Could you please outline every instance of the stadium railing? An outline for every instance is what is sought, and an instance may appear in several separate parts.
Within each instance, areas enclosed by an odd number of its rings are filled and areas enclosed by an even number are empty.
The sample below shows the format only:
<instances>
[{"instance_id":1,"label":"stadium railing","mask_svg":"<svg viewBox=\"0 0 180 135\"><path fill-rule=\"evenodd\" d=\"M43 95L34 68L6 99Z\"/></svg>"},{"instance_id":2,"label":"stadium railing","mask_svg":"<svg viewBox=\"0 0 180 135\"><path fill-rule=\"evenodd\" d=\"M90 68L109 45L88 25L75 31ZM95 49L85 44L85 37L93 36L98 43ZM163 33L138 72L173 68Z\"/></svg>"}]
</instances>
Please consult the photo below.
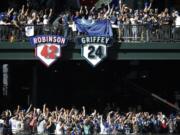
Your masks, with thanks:
<instances>
[{"instance_id":1,"label":"stadium railing","mask_svg":"<svg viewBox=\"0 0 180 135\"><path fill-rule=\"evenodd\" d=\"M180 42L180 26L160 25L162 26L140 25L126 25L116 26L112 25L113 31L113 37L115 41L122 42L128 42L132 43L136 42L140 43L145 42ZM0 25L0 41L15 41L20 42L24 41L24 42L28 41L28 36L32 34L32 30L34 32L33 36L34 35L53 34L64 35L66 36L68 40L73 42L75 41L74 39L78 36L84 35L86 33L79 33L71 28L71 27L66 28L62 25L58 26L48 25L35 25L21 26L18 28L12 25Z\"/></svg>"}]
</instances>

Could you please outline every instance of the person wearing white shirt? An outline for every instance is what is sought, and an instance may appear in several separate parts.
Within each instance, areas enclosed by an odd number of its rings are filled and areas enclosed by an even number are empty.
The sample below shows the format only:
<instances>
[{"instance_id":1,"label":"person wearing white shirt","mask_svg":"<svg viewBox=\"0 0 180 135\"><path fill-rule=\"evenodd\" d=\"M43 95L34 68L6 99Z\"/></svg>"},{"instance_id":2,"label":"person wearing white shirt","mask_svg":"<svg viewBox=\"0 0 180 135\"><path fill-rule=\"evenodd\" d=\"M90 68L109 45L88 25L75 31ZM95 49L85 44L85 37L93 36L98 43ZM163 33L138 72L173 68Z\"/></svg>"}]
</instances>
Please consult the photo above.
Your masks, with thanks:
<instances>
[{"instance_id":1,"label":"person wearing white shirt","mask_svg":"<svg viewBox=\"0 0 180 135\"><path fill-rule=\"evenodd\" d=\"M49 29L50 31L48 24L49 26L49 22L51 18L52 14L52 9L50 9L49 15L46 14L46 10L44 15L43 18L43 22L44 28L43 28L45 33L49 32Z\"/></svg>"},{"instance_id":2,"label":"person wearing white shirt","mask_svg":"<svg viewBox=\"0 0 180 135\"><path fill-rule=\"evenodd\" d=\"M63 123L59 122L58 122L56 126L55 133L57 135L62 135L63 133Z\"/></svg>"},{"instance_id":3,"label":"person wearing white shirt","mask_svg":"<svg viewBox=\"0 0 180 135\"><path fill-rule=\"evenodd\" d=\"M46 128L46 124L47 124L45 120L43 120L40 122L39 123L37 126L37 130L38 134L43 134L44 133Z\"/></svg>"},{"instance_id":4,"label":"person wearing white shirt","mask_svg":"<svg viewBox=\"0 0 180 135\"><path fill-rule=\"evenodd\" d=\"M137 20L138 20L137 16L132 16L134 17L130 18L131 25L132 31L133 40L137 40L138 29L137 28Z\"/></svg>"},{"instance_id":5,"label":"person wearing white shirt","mask_svg":"<svg viewBox=\"0 0 180 135\"><path fill-rule=\"evenodd\" d=\"M103 121L102 114L100 117L100 130L101 128L100 134L108 134L107 129L104 124Z\"/></svg>"},{"instance_id":6,"label":"person wearing white shirt","mask_svg":"<svg viewBox=\"0 0 180 135\"><path fill-rule=\"evenodd\" d=\"M6 25L7 23L2 20L0 20L0 25Z\"/></svg>"},{"instance_id":7,"label":"person wearing white shirt","mask_svg":"<svg viewBox=\"0 0 180 135\"><path fill-rule=\"evenodd\" d=\"M14 116L16 117L12 117L9 121L9 122L11 126L12 133L15 134L23 130L23 122L18 119L18 116Z\"/></svg>"},{"instance_id":8,"label":"person wearing white shirt","mask_svg":"<svg viewBox=\"0 0 180 135\"><path fill-rule=\"evenodd\" d=\"M0 135L3 135L3 130L5 122L3 119L0 119Z\"/></svg>"},{"instance_id":9,"label":"person wearing white shirt","mask_svg":"<svg viewBox=\"0 0 180 135\"><path fill-rule=\"evenodd\" d=\"M175 21L176 28L179 28L180 26L180 17L177 11L175 13L176 18Z\"/></svg>"}]
</instances>

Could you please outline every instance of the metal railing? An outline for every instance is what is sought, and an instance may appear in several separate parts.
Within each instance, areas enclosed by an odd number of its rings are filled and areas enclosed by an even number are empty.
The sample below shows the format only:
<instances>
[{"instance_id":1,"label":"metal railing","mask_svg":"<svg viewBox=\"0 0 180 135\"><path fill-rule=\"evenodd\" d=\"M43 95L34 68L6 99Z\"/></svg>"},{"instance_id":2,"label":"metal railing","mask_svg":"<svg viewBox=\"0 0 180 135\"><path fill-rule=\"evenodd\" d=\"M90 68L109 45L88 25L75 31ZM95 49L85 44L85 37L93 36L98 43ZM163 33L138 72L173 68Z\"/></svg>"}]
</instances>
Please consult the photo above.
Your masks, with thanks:
<instances>
[{"instance_id":1,"label":"metal railing","mask_svg":"<svg viewBox=\"0 0 180 135\"><path fill-rule=\"evenodd\" d=\"M115 41L122 42L128 42L132 43L137 42L141 43L142 42L180 42L180 26L163 25L159 26L147 25L120 25L122 26L117 26L113 27L113 37ZM32 30L34 33L33 35L53 34L64 35L69 41L73 41L74 42L76 37L79 36L84 35L84 33L80 33L76 31L73 31L71 27L60 25L61 26L46 25L26 26L22 26L18 28L12 25L0 25L0 41L17 41L17 42L21 41L27 42L29 37L27 35L28 30Z\"/></svg>"},{"instance_id":2,"label":"metal railing","mask_svg":"<svg viewBox=\"0 0 180 135\"><path fill-rule=\"evenodd\" d=\"M123 25L119 27L117 27L113 29L115 37L118 41L123 42L180 42L180 27L176 26L166 25L157 26L145 25Z\"/></svg>"}]
</instances>

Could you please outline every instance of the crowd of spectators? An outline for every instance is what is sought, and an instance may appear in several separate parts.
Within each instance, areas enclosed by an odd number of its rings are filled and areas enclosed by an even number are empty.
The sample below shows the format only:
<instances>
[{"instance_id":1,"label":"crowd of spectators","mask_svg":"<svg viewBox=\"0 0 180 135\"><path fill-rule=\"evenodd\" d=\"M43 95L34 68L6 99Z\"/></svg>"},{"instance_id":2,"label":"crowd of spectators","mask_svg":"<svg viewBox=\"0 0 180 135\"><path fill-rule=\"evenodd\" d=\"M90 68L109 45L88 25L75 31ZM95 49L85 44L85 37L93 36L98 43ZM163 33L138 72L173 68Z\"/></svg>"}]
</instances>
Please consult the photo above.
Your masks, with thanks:
<instances>
[{"instance_id":1,"label":"crowd of spectators","mask_svg":"<svg viewBox=\"0 0 180 135\"><path fill-rule=\"evenodd\" d=\"M36 108L31 105L27 110L22 109L18 105L17 109L12 112L9 110L3 111L0 117L0 134L7 135L16 134L20 133L29 135L34 133L46 135L54 134L59 135L65 134L70 135L105 134L136 134L141 133L139 134L152 133L180 133L180 114L174 114L166 115L161 112L156 113L142 112L129 112L125 113L117 111L112 111L105 112L101 114L95 110L92 112L87 112L84 106L79 110L75 108L68 109L55 107L55 110L50 110L44 103L42 110L40 108Z\"/></svg>"},{"instance_id":2,"label":"crowd of spectators","mask_svg":"<svg viewBox=\"0 0 180 135\"><path fill-rule=\"evenodd\" d=\"M21 9L17 11L10 7L7 11L0 13L0 25L12 25L21 30L24 31L24 29L22 29L22 25L43 25L43 33L49 33L62 34L66 37L68 36L70 31L74 34L77 34L77 30L75 25L74 20L78 18L84 19L92 22L98 20L106 19L110 20L111 24L112 24L112 28L115 28L114 32L114 36L120 41L126 41L128 42L134 40L145 40L149 41L152 36L158 39L163 35L163 39L175 38L174 34L178 30L180 23L180 19L179 14L177 10L170 10L166 7L163 12L152 8L152 3L145 3L144 9L133 9L129 7L121 0L119 0L119 6L115 6L110 4L106 5L102 5L98 10L96 7L81 6L79 11L65 11L60 13L56 13L51 9L44 9L43 11L41 7L39 11L31 9L31 7L23 5Z\"/></svg>"}]
</instances>

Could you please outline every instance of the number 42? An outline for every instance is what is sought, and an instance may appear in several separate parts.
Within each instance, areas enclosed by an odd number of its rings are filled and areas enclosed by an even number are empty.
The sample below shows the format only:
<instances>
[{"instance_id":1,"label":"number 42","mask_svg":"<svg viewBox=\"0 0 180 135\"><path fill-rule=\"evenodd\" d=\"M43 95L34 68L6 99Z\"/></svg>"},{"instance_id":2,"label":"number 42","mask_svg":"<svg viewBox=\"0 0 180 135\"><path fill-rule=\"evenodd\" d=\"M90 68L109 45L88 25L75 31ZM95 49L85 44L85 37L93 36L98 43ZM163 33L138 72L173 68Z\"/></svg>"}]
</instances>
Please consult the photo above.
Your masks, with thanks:
<instances>
[{"instance_id":1,"label":"number 42","mask_svg":"<svg viewBox=\"0 0 180 135\"><path fill-rule=\"evenodd\" d=\"M42 56L49 59L55 59L56 58L56 54L58 50L58 48L54 45L50 45L52 46L45 45L42 50L41 53Z\"/></svg>"}]
</instances>

